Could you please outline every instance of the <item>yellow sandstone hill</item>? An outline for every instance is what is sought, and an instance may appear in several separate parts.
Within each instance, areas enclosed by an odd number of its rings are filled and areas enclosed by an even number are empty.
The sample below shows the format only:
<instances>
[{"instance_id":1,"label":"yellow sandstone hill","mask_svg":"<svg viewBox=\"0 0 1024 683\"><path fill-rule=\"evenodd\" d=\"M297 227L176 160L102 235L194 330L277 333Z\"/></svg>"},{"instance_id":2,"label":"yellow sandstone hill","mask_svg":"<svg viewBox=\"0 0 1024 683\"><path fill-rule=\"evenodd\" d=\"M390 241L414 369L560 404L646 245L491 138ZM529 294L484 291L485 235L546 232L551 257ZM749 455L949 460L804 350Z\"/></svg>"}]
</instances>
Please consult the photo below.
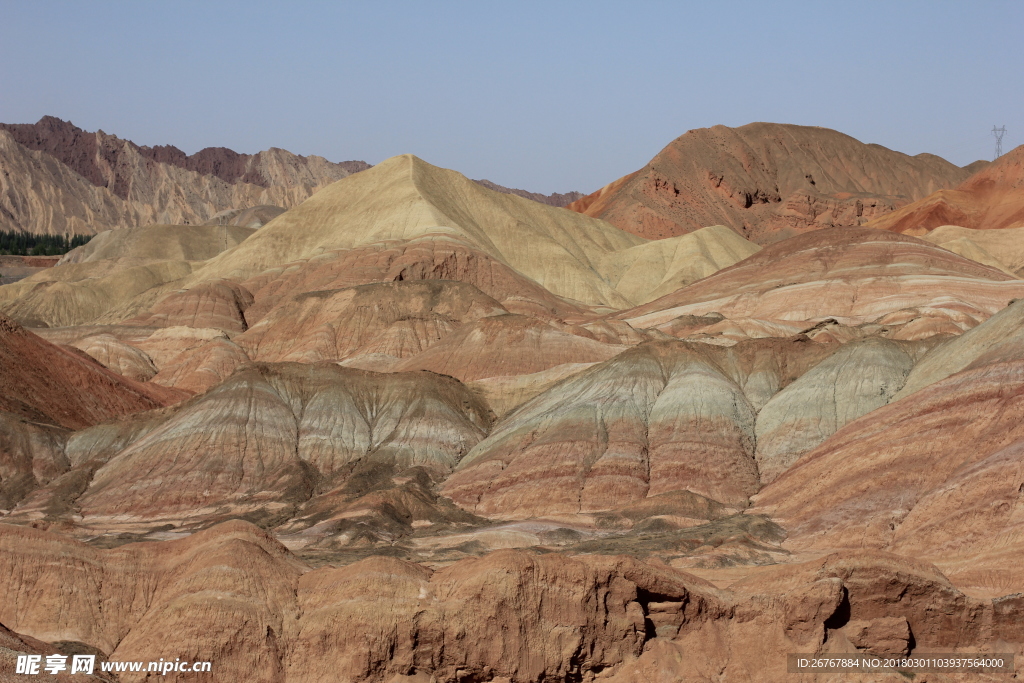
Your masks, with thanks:
<instances>
[{"instance_id":1,"label":"yellow sandstone hill","mask_svg":"<svg viewBox=\"0 0 1024 683\"><path fill-rule=\"evenodd\" d=\"M712 273L726 262L730 265L758 249L736 236L715 228L713 238L702 235L692 242L666 241L653 244L596 219L485 189L455 171L438 168L408 154L386 160L372 169L335 183L294 209L273 220L245 244L214 259L194 276L244 279L274 265L331 251L385 241L402 241L431 236L462 241L503 262L558 295L589 304L620 308L644 299L681 268L675 253L688 251L703 257ZM666 264L648 271L646 282L633 275L627 288L634 299L617 290L614 283L631 267L646 262ZM676 288L706 274L697 265L688 265L694 275L675 278ZM642 245L648 249L633 253L621 253Z\"/></svg>"},{"instance_id":2,"label":"yellow sandstone hill","mask_svg":"<svg viewBox=\"0 0 1024 683\"><path fill-rule=\"evenodd\" d=\"M124 283L124 273L95 272L66 278L67 267L96 255L121 259L134 255L134 242L127 238L68 255L66 265L38 278L29 278L14 289L0 289L0 308L17 318L41 325L72 325L97 321L115 322L145 312L165 295L215 279L242 282L271 269L299 261L298 269L331 258L343 258L346 251L384 243L403 245L424 241L460 245L508 267L562 299L608 309L624 309L675 290L755 253L759 248L721 225L667 240L652 242L622 231L601 220L484 188L454 171L438 168L410 155L402 155L330 185L294 209L281 214L250 237L199 265L168 251L167 258L179 265L172 267L148 261ZM40 281L75 280L74 286Z\"/></svg>"}]
</instances>

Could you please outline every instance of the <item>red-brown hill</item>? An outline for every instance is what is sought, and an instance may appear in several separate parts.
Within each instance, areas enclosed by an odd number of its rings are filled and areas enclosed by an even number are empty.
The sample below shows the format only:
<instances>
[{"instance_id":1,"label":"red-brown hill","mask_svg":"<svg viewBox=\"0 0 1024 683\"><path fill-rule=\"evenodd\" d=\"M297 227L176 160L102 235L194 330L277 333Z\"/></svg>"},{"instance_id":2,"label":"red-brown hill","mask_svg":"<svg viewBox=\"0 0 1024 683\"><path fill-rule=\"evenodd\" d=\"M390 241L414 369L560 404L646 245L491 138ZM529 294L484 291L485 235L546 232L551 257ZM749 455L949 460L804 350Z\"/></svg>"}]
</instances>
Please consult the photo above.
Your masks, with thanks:
<instances>
[{"instance_id":1,"label":"red-brown hill","mask_svg":"<svg viewBox=\"0 0 1024 683\"><path fill-rule=\"evenodd\" d=\"M954 225L975 229L1004 229L1024 226L1024 146L1020 146L987 165L953 189L940 190L899 210L871 221L867 226L914 235L922 235L935 228L946 225Z\"/></svg>"},{"instance_id":2,"label":"red-brown hill","mask_svg":"<svg viewBox=\"0 0 1024 683\"><path fill-rule=\"evenodd\" d=\"M753 123L737 128L717 126L689 131L669 144L643 168L568 206L568 208L609 221L621 229L652 239L681 235L709 225L728 225L752 241L765 244L799 233L826 227L859 225L941 189L952 187L966 178L970 173L930 153L910 156L873 144L864 144L851 137L826 128L767 123Z\"/></svg>"},{"instance_id":3,"label":"red-brown hill","mask_svg":"<svg viewBox=\"0 0 1024 683\"><path fill-rule=\"evenodd\" d=\"M0 409L35 422L40 422L72 429L80 429L114 417L156 408L172 403L186 395L176 390L135 382L112 372L86 356L47 342L4 316L0 316Z\"/></svg>"}]
</instances>

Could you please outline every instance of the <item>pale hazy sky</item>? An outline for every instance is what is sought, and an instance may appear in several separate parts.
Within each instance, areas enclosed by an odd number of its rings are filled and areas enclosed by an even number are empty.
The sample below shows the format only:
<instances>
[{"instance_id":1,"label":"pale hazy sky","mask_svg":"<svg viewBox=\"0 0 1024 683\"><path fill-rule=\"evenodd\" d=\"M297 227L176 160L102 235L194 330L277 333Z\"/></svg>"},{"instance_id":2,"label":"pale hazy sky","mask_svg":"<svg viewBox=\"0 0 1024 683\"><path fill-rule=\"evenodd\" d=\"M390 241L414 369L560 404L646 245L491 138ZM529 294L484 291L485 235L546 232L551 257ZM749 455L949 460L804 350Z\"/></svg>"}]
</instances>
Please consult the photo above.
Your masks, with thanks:
<instances>
[{"instance_id":1,"label":"pale hazy sky","mask_svg":"<svg viewBox=\"0 0 1024 683\"><path fill-rule=\"evenodd\" d=\"M252 153L273 146L336 160L361 159L373 163L408 152L474 177L535 191L590 191L643 165L666 144L690 128L768 121L824 126L910 154L933 152L961 165L993 155L992 124L1007 125L1004 151L1024 142L1024 2L620 2L63 2L0 0L0 122L34 122L46 113L147 145L173 144L190 153L211 145Z\"/></svg>"}]
</instances>

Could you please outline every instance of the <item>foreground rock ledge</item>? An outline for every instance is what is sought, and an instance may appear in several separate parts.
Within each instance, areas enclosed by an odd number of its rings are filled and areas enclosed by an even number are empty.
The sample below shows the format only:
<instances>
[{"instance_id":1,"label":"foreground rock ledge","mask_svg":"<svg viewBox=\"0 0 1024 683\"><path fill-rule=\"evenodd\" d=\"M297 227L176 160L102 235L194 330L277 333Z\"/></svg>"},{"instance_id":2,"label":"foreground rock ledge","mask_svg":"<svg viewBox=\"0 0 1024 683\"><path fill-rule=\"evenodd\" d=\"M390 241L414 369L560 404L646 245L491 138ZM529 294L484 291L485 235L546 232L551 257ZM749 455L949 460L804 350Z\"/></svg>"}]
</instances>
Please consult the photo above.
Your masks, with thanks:
<instances>
[{"instance_id":1,"label":"foreground rock ledge","mask_svg":"<svg viewBox=\"0 0 1024 683\"><path fill-rule=\"evenodd\" d=\"M1022 651L1024 597L1019 595L984 601L965 596L931 565L881 552L846 552L805 563L768 568L723 590L695 576L660 564L622 556L574 556L505 550L458 562L438 571L393 558L375 556L345 567L310 569L265 532L236 520L176 541L131 544L103 551L49 532L0 524L0 622L25 643L39 641L94 648L115 660L147 660L169 655L214 662L217 680L240 681L632 681L786 680L786 652L910 652L1000 649Z\"/></svg>"}]
</instances>

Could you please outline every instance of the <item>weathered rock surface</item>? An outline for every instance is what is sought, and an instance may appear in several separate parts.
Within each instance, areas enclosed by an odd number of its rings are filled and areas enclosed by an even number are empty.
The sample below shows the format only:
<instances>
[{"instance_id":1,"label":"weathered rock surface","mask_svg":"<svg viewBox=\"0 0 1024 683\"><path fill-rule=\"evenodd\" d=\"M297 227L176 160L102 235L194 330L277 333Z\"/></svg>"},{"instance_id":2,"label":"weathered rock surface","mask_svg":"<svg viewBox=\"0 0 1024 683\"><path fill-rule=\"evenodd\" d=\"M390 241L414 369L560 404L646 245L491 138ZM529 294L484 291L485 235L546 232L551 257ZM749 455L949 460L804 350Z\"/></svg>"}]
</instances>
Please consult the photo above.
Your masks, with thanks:
<instances>
[{"instance_id":1,"label":"weathered rock surface","mask_svg":"<svg viewBox=\"0 0 1024 683\"><path fill-rule=\"evenodd\" d=\"M77 349L54 345L25 330L9 319L0 316L0 510L8 511L36 489L58 479L71 468L64 449L71 431L122 416L149 410L175 402L186 396L182 392L140 383L116 374Z\"/></svg>"},{"instance_id":2,"label":"weathered rock surface","mask_svg":"<svg viewBox=\"0 0 1024 683\"><path fill-rule=\"evenodd\" d=\"M591 366L596 363L565 363L539 372L509 376L495 376L467 382L469 387L483 397L496 416L500 417L546 390L556 383Z\"/></svg>"},{"instance_id":3,"label":"weathered rock surface","mask_svg":"<svg viewBox=\"0 0 1024 683\"><path fill-rule=\"evenodd\" d=\"M102 322L115 323L136 317L143 322L162 299L208 281L232 281L246 287L256 298L248 323L254 323L285 298L309 292L381 281L416 279L455 279L474 284L500 301L510 312L582 321L592 306L623 308L695 280L751 254L757 248L725 228L715 228L670 240L649 243L599 221L513 196L494 193L457 174L410 157L396 157L340 183L303 206L280 215L255 234L200 265L168 246L166 261L122 257L125 267L109 268L108 259L69 264L0 290L0 311L34 326L61 326ZM246 229L199 225L193 230L210 232ZM117 253L133 253L128 239L117 239ZM619 284L635 301L615 289Z\"/></svg>"},{"instance_id":4,"label":"weathered rock surface","mask_svg":"<svg viewBox=\"0 0 1024 683\"><path fill-rule=\"evenodd\" d=\"M130 430L132 437L101 449L86 448L84 453L101 461L75 502L82 523L104 529L118 524L153 525L157 519L172 523L243 515L287 518L314 495L340 487L353 478L370 476L374 472L423 468L436 479L443 478L482 437L489 425L486 408L457 381L429 373L377 374L333 365L257 364L239 371L217 387L167 412L139 416L147 428ZM71 467L87 466L89 461L77 457L70 460ZM106 442L107 431L82 436Z\"/></svg>"},{"instance_id":5,"label":"weathered rock surface","mask_svg":"<svg viewBox=\"0 0 1024 683\"><path fill-rule=\"evenodd\" d=\"M630 301L617 291L601 268L601 260L614 259L614 254L647 243L641 238L625 233L602 221L516 197L489 191L455 172L434 167L410 155L391 158L368 171L346 178L274 220L239 246L212 259L193 279L220 277L242 280L272 267L332 251L389 241L393 242L440 235L462 243L505 264L559 296L590 305L621 307ZM664 269L650 273L652 291L667 277ZM660 247L674 254L675 242ZM729 250L722 248L715 258L723 259Z\"/></svg>"},{"instance_id":6,"label":"weathered rock surface","mask_svg":"<svg viewBox=\"0 0 1024 683\"><path fill-rule=\"evenodd\" d=\"M216 680L319 681L570 681L787 680L785 652L905 653L996 648L1022 654L1022 548L1022 302L1011 243L992 241L1001 261L967 233L935 231L932 241L857 227L818 230L762 249L721 225L649 243L593 218L505 195L407 155L340 181L287 213L271 206L221 212L213 224L107 232L51 270L0 289L0 307L45 328L38 337L0 318L0 529L0 643L24 649L28 638L124 659L153 659L169 653L214 661ZM923 183L946 166L936 158L894 161L896 153L860 146L856 162L828 160L829 177L795 178L824 187L807 206L828 207L829 216L751 203L735 213L798 232L842 221L883 182ZM238 182L251 162L217 149L194 156L140 149L128 152L183 173L206 168L208 182ZM764 165L752 151L742 172L785 185L801 161L823 153L781 136L797 153ZM867 183L847 198L830 183Z\"/></svg>"},{"instance_id":7,"label":"weathered rock surface","mask_svg":"<svg viewBox=\"0 0 1024 683\"><path fill-rule=\"evenodd\" d=\"M192 271L192 264L184 261L164 260L120 269L109 269L107 263L101 261L55 267L15 283L0 287L0 311L24 324L36 327L65 327L105 321L116 322L138 315L162 297L155 296L158 287L179 281ZM141 300L132 304L137 297Z\"/></svg>"},{"instance_id":8,"label":"weathered rock surface","mask_svg":"<svg viewBox=\"0 0 1024 683\"><path fill-rule=\"evenodd\" d=\"M970 651L995 645L1019 651L1023 635L1014 611L1020 599L980 600L963 595L931 565L883 553L849 552L798 565L764 570L724 591L693 575L651 561L596 555L572 557L511 550L465 560L436 571L394 558L375 557L347 566L310 569L264 532L236 520L180 540L99 550L44 531L0 525L0 585L9 599L0 604L0 620L25 638L82 643L115 660L152 660L171 649L193 660L212 660L217 678L281 683L338 680L370 681L465 680L522 681L606 679L616 681L789 680L784 652L870 652L916 648L925 651Z\"/></svg>"},{"instance_id":9,"label":"weathered rock surface","mask_svg":"<svg viewBox=\"0 0 1024 683\"><path fill-rule=\"evenodd\" d=\"M945 343L928 353L914 368L903 387L893 398L900 399L963 370L981 366L1001 360L1014 360L1021 357L1024 346L1024 303L1015 302L994 315L984 323L960 336Z\"/></svg>"},{"instance_id":10,"label":"weathered rock surface","mask_svg":"<svg viewBox=\"0 0 1024 683\"><path fill-rule=\"evenodd\" d=\"M260 320L273 308L289 298L308 292L326 291L380 282L401 282L421 280L450 280L470 284L497 301L507 310L542 318L579 319L590 314L589 309L556 296L495 258L479 250L448 238L424 237L406 241L374 243L347 250L333 251L271 268L242 283L256 298L256 303L245 312L250 325Z\"/></svg>"},{"instance_id":11,"label":"weathered rock surface","mask_svg":"<svg viewBox=\"0 0 1024 683\"><path fill-rule=\"evenodd\" d=\"M151 358L143 351L118 339L110 333L86 337L74 343L75 347L83 351L109 369L120 375L139 382L144 382L153 378L158 371Z\"/></svg>"},{"instance_id":12,"label":"weathered rock surface","mask_svg":"<svg viewBox=\"0 0 1024 683\"><path fill-rule=\"evenodd\" d=\"M652 241L604 257L601 263L601 270L621 293L630 300L639 303L647 302L674 291L745 259L758 251L758 246L742 238L731 229L719 224L675 237Z\"/></svg>"},{"instance_id":13,"label":"weathered rock surface","mask_svg":"<svg viewBox=\"0 0 1024 683\"><path fill-rule=\"evenodd\" d=\"M422 281L415 280L365 285L336 290L314 291L301 294L281 304L234 340L255 360L316 362L323 360L344 360L359 356L376 355L399 359L414 355L436 343L464 323L486 317L506 313L498 303L469 284L436 280Z\"/></svg>"},{"instance_id":14,"label":"weathered rock surface","mask_svg":"<svg viewBox=\"0 0 1024 683\"><path fill-rule=\"evenodd\" d=\"M606 360L625 350L625 346L608 344L559 330L541 321L518 315L500 315L485 317L464 325L424 351L396 364L394 370L427 370L455 377L464 382L492 377L509 376L537 373L564 364L593 363Z\"/></svg>"},{"instance_id":15,"label":"weathered rock surface","mask_svg":"<svg viewBox=\"0 0 1024 683\"><path fill-rule=\"evenodd\" d=\"M548 514L592 512L617 508L669 490L688 490L722 502L738 503L759 488L754 455L754 411L738 385L722 373L700 348L669 342L641 346L572 377L520 407L505 419L460 462L458 469L445 483L443 493L476 514L520 518Z\"/></svg>"},{"instance_id":16,"label":"weathered rock surface","mask_svg":"<svg viewBox=\"0 0 1024 683\"><path fill-rule=\"evenodd\" d=\"M252 234L255 230L242 227L211 225L151 225L143 227L111 230L98 233L85 244L70 251L62 257L57 265L103 261L110 267L142 265L165 260L190 261L203 261L239 244Z\"/></svg>"},{"instance_id":17,"label":"weathered rock surface","mask_svg":"<svg viewBox=\"0 0 1024 683\"><path fill-rule=\"evenodd\" d=\"M988 591L1024 588L1018 564L1010 559L1024 538L1016 509L1024 476L1016 444L1024 439L1020 426L1024 389L1024 368L1019 345L1013 345L1014 353L994 354L974 361L967 368L920 388L848 424L798 461L756 496L756 510L770 515L789 530L791 546L807 548L874 547L923 556L940 564L960 561L959 570L967 572L974 587ZM992 319L993 328L1006 321ZM944 353L943 346L931 353Z\"/></svg>"},{"instance_id":18,"label":"weathered rock surface","mask_svg":"<svg viewBox=\"0 0 1024 683\"><path fill-rule=\"evenodd\" d=\"M250 360L246 353L220 329L174 326L155 330L144 338L130 343L152 359L158 371L151 379L152 383L177 389L191 393L201 393L225 380L240 367L248 364Z\"/></svg>"},{"instance_id":19,"label":"weathered rock surface","mask_svg":"<svg viewBox=\"0 0 1024 683\"><path fill-rule=\"evenodd\" d=\"M811 450L848 423L888 403L902 387L914 363L914 358L899 343L884 339L871 338L845 345L770 399L758 413L755 428L757 444L756 455L761 481L764 485L774 480L804 453Z\"/></svg>"},{"instance_id":20,"label":"weathered rock surface","mask_svg":"<svg viewBox=\"0 0 1024 683\"><path fill-rule=\"evenodd\" d=\"M769 123L754 123L737 128L716 127L692 130L674 140L643 168L572 204L568 208L603 219L624 230L653 240L683 234L710 225L726 225L757 244L765 244L810 230L838 226L856 226L964 180L970 173L934 155L924 154L913 157L872 144L864 144L839 132L823 128Z\"/></svg>"},{"instance_id":21,"label":"weathered rock surface","mask_svg":"<svg viewBox=\"0 0 1024 683\"><path fill-rule=\"evenodd\" d=\"M131 324L160 327L190 327L204 329L218 329L228 333L241 333L247 329L245 311L254 303L253 295L240 284L224 280L214 280L204 282L194 287L169 294L144 313L124 322Z\"/></svg>"},{"instance_id":22,"label":"weathered rock surface","mask_svg":"<svg viewBox=\"0 0 1024 683\"><path fill-rule=\"evenodd\" d=\"M187 226L156 225L143 228L129 228L102 232L84 245L63 256L55 267L37 273L18 282L16 286L0 289L0 309L8 311L13 317L36 326L67 326L93 322L154 287L180 279L192 271L192 264L209 258L240 243L252 233L251 229L227 226ZM160 319L183 305L180 301L167 305L171 310L151 311ZM131 316L125 313L113 313L115 322ZM155 324L186 324L179 322L160 322ZM228 327L235 330L237 321Z\"/></svg>"},{"instance_id":23,"label":"weathered rock surface","mask_svg":"<svg viewBox=\"0 0 1024 683\"><path fill-rule=\"evenodd\" d=\"M980 262L1001 267L1018 276L1024 272L1024 227L1004 228L996 230L974 229L950 225L943 225L920 236L921 239L932 243L964 256Z\"/></svg>"}]
</instances>

